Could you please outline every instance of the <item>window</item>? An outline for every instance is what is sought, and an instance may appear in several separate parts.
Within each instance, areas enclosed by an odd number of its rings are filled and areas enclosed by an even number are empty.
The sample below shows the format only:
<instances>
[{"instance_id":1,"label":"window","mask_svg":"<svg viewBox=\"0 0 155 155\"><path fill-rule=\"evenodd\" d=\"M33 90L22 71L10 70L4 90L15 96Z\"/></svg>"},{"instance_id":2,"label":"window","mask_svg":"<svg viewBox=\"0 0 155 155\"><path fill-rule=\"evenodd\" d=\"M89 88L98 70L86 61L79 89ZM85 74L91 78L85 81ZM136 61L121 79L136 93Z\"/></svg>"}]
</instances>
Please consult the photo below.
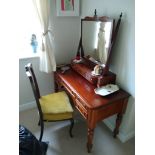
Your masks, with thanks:
<instances>
[{"instance_id":1,"label":"window","mask_svg":"<svg viewBox=\"0 0 155 155\"><path fill-rule=\"evenodd\" d=\"M40 51L41 35L41 29L39 21L34 8L32 0L24 0L26 1L22 1L21 6L20 18L19 21L21 26L20 29L20 38L18 43L17 43L19 47L19 58L30 57L32 57L38 55ZM36 51L35 49L36 47ZM36 45L38 46L35 46Z\"/></svg>"}]
</instances>

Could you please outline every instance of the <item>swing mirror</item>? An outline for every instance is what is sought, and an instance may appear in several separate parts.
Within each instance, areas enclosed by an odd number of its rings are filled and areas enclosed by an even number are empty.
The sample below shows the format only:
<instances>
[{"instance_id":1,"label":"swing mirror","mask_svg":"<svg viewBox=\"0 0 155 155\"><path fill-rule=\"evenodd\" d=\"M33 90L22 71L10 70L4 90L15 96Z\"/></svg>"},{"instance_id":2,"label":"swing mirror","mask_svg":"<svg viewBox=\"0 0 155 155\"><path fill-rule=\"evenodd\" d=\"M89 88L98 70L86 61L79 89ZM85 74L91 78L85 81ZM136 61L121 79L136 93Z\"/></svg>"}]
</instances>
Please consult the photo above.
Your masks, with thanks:
<instances>
[{"instance_id":1,"label":"swing mirror","mask_svg":"<svg viewBox=\"0 0 155 155\"><path fill-rule=\"evenodd\" d=\"M84 56L88 56L88 55L92 57L96 60L102 63L102 64L106 64L108 57L108 53L110 52L109 48L110 48L113 37L114 20L109 18L105 16L99 17L96 16L92 17L86 17L83 19L81 19L81 39L83 48Z\"/></svg>"}]
</instances>

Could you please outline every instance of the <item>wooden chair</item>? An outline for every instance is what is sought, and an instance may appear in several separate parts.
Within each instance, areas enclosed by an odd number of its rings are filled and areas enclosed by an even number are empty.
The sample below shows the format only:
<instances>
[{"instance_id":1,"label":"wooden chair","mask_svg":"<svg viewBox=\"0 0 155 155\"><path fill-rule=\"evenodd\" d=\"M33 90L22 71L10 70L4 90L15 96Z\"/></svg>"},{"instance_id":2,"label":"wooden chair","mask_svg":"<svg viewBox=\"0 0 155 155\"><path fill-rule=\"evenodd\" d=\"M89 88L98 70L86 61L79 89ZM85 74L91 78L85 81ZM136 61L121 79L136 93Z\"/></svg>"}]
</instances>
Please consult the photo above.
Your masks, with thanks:
<instances>
[{"instance_id":1,"label":"wooden chair","mask_svg":"<svg viewBox=\"0 0 155 155\"><path fill-rule=\"evenodd\" d=\"M45 96L40 96L40 93L36 78L31 63L27 63L29 64L25 65L26 73L30 81L32 88L33 92L36 102L39 113L39 124L41 127L41 129L39 141L43 140L42 139L43 134L44 130L44 121L59 121L70 120L71 124L69 131L70 137L73 137L72 133L73 125L74 127L73 113L73 109L69 101L69 99L65 91L49 94Z\"/></svg>"}]
</instances>

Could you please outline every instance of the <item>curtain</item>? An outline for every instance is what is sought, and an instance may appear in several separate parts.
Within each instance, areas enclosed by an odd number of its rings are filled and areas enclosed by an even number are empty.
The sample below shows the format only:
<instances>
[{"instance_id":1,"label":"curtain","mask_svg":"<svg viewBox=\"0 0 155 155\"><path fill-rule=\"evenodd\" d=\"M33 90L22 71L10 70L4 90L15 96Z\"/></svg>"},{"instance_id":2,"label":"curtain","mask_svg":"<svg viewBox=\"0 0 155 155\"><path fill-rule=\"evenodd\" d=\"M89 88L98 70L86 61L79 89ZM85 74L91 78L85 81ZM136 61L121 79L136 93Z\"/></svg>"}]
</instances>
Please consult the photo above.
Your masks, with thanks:
<instances>
[{"instance_id":1,"label":"curtain","mask_svg":"<svg viewBox=\"0 0 155 155\"><path fill-rule=\"evenodd\" d=\"M37 14L41 25L42 31L42 44L40 58L40 71L44 72L49 73L56 70L56 63L54 54L53 37L52 31L49 26L49 19L50 21L49 13L50 7L49 9L50 4L48 3L51 1L47 0L33 0L33 3Z\"/></svg>"},{"instance_id":2,"label":"curtain","mask_svg":"<svg viewBox=\"0 0 155 155\"><path fill-rule=\"evenodd\" d=\"M105 32L104 27L105 29L105 23L101 22L100 25L100 27L98 35L98 45L97 49L98 51L99 59L104 65L106 63L107 57L107 50L105 46L106 42L105 41Z\"/></svg>"}]
</instances>

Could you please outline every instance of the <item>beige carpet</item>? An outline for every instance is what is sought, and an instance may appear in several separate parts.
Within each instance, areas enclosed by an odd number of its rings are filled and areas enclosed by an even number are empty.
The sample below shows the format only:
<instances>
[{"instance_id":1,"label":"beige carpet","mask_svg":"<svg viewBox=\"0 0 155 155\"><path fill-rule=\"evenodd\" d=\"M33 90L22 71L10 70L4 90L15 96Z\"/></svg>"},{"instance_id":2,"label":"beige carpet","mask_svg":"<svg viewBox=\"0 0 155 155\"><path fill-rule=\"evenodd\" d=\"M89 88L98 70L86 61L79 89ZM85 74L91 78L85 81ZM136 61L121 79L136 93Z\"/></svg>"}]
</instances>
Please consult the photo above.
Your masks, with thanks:
<instances>
[{"instance_id":1,"label":"beige carpet","mask_svg":"<svg viewBox=\"0 0 155 155\"><path fill-rule=\"evenodd\" d=\"M73 129L73 133L74 137L70 139L69 132L69 126L70 122L68 121L63 122L45 123L45 128L43 137L43 141L49 141L49 145L47 153L47 155L84 155L89 154L86 149L87 135L87 129L86 124L82 117L77 113L75 115L75 124ZM100 122L96 127L94 136L92 153L89 155L134 155L135 153L135 143L134 139L132 139L125 143L121 143L118 139L114 139L112 136L112 132L106 127L104 123ZM38 121L37 112L36 108L31 110L25 111L24 112L20 112L19 119L20 124L25 125L29 130L35 134L38 139L39 135L39 129L40 129L37 125Z\"/></svg>"}]
</instances>

